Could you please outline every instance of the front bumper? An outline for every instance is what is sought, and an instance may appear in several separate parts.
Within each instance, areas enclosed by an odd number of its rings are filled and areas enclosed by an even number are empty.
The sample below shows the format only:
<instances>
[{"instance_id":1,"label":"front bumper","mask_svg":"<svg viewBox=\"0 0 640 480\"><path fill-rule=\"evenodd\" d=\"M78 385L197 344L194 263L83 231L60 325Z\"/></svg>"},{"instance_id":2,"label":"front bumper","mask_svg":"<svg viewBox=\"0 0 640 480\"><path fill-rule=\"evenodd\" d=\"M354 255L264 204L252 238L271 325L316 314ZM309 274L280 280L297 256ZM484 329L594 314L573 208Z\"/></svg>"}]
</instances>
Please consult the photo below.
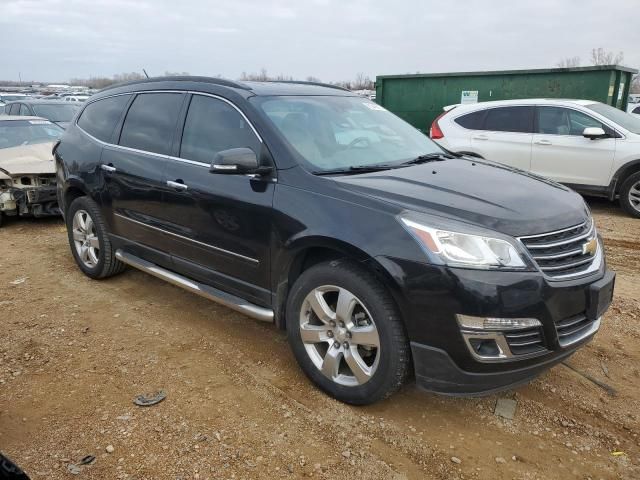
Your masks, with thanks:
<instances>
[{"instance_id":1,"label":"front bumper","mask_svg":"<svg viewBox=\"0 0 640 480\"><path fill-rule=\"evenodd\" d=\"M456 395L474 395L494 392L526 382L557 363L561 362L593 338L600 324L600 318L609 305L615 274L607 270L604 261L598 271L586 277L567 281L551 281L536 271L520 272L504 272L449 268L378 256L378 261L390 272L395 272L396 288L395 295L402 312L411 345L416 381L421 388L440 393ZM480 317L517 318L535 318L541 323L540 327L521 332L504 332L503 347L507 354L499 358L483 358L473 351L469 339L475 337L459 327L457 314ZM534 345L522 345L522 334L535 339Z\"/></svg>"},{"instance_id":2,"label":"front bumper","mask_svg":"<svg viewBox=\"0 0 640 480\"><path fill-rule=\"evenodd\" d=\"M55 185L25 188L17 188L13 187L0 191L0 211L8 215L13 215L43 217L61 214L57 202L57 193Z\"/></svg>"}]
</instances>

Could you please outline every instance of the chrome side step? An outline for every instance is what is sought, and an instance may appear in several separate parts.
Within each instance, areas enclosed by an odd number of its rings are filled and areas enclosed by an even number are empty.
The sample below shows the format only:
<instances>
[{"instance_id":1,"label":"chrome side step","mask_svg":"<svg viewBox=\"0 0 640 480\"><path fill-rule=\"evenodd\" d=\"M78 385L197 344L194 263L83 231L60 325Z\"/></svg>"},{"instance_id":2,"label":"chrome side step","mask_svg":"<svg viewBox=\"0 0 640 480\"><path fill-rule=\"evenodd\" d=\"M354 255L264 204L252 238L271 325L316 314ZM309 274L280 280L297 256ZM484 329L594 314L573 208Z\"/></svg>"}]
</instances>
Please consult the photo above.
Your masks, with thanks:
<instances>
[{"instance_id":1,"label":"chrome side step","mask_svg":"<svg viewBox=\"0 0 640 480\"><path fill-rule=\"evenodd\" d=\"M116 258L126 264L196 294L213 301L258 320L269 322L274 322L274 314L273 310L255 305L239 297L193 280L165 269L155 264L118 249L115 254Z\"/></svg>"}]
</instances>

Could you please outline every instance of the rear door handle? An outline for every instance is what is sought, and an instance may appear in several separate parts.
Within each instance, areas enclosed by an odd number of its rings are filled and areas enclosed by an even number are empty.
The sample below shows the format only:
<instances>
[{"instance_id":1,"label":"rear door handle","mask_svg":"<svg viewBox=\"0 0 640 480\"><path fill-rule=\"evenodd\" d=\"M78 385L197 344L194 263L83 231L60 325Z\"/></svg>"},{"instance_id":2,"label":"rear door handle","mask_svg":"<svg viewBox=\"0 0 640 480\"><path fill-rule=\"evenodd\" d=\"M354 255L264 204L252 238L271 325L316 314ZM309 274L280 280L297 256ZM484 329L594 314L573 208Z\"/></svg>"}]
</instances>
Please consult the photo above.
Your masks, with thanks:
<instances>
[{"instance_id":1,"label":"rear door handle","mask_svg":"<svg viewBox=\"0 0 640 480\"><path fill-rule=\"evenodd\" d=\"M166 185L177 190L182 191L187 190L188 188L189 187L180 180L177 181L168 181L167 180Z\"/></svg>"},{"instance_id":2,"label":"rear door handle","mask_svg":"<svg viewBox=\"0 0 640 480\"><path fill-rule=\"evenodd\" d=\"M476 135L472 137L475 140L487 140L490 138L486 135Z\"/></svg>"},{"instance_id":3,"label":"rear door handle","mask_svg":"<svg viewBox=\"0 0 640 480\"><path fill-rule=\"evenodd\" d=\"M538 140L534 142L534 143L538 145L552 145L552 142L548 140Z\"/></svg>"},{"instance_id":4,"label":"rear door handle","mask_svg":"<svg viewBox=\"0 0 640 480\"><path fill-rule=\"evenodd\" d=\"M103 171L110 173L113 173L117 171L116 167L114 167L111 165L102 164L100 167Z\"/></svg>"}]
</instances>

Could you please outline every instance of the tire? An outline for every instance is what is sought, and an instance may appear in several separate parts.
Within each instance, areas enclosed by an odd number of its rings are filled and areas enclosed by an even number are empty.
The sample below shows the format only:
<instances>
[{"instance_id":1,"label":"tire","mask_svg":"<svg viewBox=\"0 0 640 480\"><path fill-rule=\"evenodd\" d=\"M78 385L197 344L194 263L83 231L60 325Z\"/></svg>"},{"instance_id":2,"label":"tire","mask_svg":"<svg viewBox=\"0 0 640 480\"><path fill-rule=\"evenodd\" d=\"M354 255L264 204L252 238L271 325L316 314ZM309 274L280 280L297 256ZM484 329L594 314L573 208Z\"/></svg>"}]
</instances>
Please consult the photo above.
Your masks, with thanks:
<instances>
[{"instance_id":1,"label":"tire","mask_svg":"<svg viewBox=\"0 0 640 480\"><path fill-rule=\"evenodd\" d=\"M302 273L292 287L287 302L286 315L288 340L295 356L304 373L322 390L336 399L349 404L358 405L370 404L390 396L404 383L410 368L410 356L408 342L397 306L384 286L370 273L354 262L347 260L339 260L316 265Z\"/></svg>"},{"instance_id":2,"label":"tire","mask_svg":"<svg viewBox=\"0 0 640 480\"><path fill-rule=\"evenodd\" d=\"M628 177L622 184L619 195L621 205L628 214L636 218L640 218L640 172L636 172Z\"/></svg>"},{"instance_id":3,"label":"tire","mask_svg":"<svg viewBox=\"0 0 640 480\"><path fill-rule=\"evenodd\" d=\"M96 203L88 197L84 196L75 199L71 204L66 212L65 219L71 251L78 266L88 277L95 279L101 279L110 277L123 271L125 267L123 263L116 259L115 254L107 234L107 229Z\"/></svg>"}]
</instances>

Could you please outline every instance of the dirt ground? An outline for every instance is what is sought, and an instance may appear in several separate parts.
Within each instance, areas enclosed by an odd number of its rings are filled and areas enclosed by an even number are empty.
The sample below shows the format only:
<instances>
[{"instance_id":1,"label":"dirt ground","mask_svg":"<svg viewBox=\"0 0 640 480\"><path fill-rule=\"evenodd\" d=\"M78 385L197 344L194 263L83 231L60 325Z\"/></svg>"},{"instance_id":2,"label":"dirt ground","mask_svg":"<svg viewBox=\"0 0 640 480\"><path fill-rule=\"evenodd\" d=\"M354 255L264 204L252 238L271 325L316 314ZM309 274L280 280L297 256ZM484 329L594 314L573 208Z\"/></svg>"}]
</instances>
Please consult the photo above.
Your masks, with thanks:
<instances>
[{"instance_id":1,"label":"dirt ground","mask_svg":"<svg viewBox=\"0 0 640 480\"><path fill-rule=\"evenodd\" d=\"M0 450L20 464L33 479L74 478L70 471L85 455L95 455L96 461L75 471L75 479L266 479L312 477L326 479L640 479L640 221L625 216L616 205L592 199L591 204L599 229L605 239L609 264L618 273L615 299L596 338L567 362L577 370L616 389L614 396L579 373L560 364L528 385L503 394L473 399L455 399L424 393L411 384L386 401L367 407L350 407L328 398L311 385L297 366L282 332L133 270L99 283L83 276L72 260L61 219L7 221L0 232ZM131 402L138 394L165 389L168 398L157 406L141 408ZM493 414L497 398L517 399L516 418L508 421Z\"/></svg>"}]
</instances>

